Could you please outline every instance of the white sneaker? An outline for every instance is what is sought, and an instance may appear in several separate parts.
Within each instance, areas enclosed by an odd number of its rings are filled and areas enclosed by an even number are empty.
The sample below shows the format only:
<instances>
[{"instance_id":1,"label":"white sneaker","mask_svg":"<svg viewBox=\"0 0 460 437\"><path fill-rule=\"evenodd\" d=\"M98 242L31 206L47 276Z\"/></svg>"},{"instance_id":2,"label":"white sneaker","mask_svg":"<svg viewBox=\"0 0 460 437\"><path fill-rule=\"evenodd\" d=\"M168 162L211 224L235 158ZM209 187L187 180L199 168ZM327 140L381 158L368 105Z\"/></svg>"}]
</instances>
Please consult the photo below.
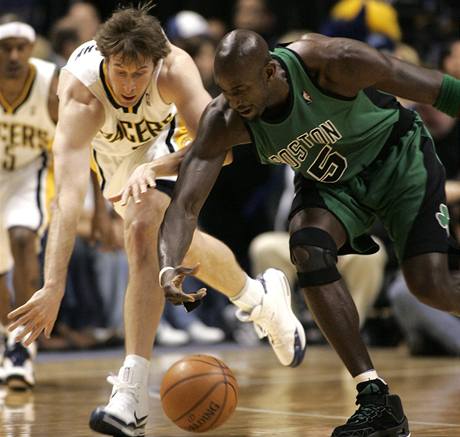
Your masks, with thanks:
<instances>
[{"instance_id":1,"label":"white sneaker","mask_svg":"<svg viewBox=\"0 0 460 437\"><path fill-rule=\"evenodd\" d=\"M253 308L250 314L241 310L237 310L237 315L238 319L244 322L253 322L256 331L260 338L267 336L272 347L281 364L285 366L296 367L303 361L306 349L306 338L304 328L291 309L291 297L289 284L285 276L281 271L270 268L257 278L262 284L265 290L265 294L261 304Z\"/></svg>"},{"instance_id":2,"label":"white sneaker","mask_svg":"<svg viewBox=\"0 0 460 437\"><path fill-rule=\"evenodd\" d=\"M99 433L123 437L145 436L145 427L148 417L149 398L148 397L148 371L141 370L135 365L129 366L125 365L120 368L118 376L112 375L107 378L108 382L113 385L112 393L109 402L106 406L97 408L92 412L89 424L91 429Z\"/></svg>"},{"instance_id":3,"label":"white sneaker","mask_svg":"<svg viewBox=\"0 0 460 437\"><path fill-rule=\"evenodd\" d=\"M199 343L205 343L207 344L218 343L224 340L226 334L221 329L214 327L209 326L205 324L199 320L194 320L187 328L189 333L192 340Z\"/></svg>"},{"instance_id":4,"label":"white sneaker","mask_svg":"<svg viewBox=\"0 0 460 437\"><path fill-rule=\"evenodd\" d=\"M159 325L157 329L156 338L157 343L161 345L168 346L179 346L187 344L191 340L189 335L185 330L176 329L167 322L162 320Z\"/></svg>"},{"instance_id":5,"label":"white sneaker","mask_svg":"<svg viewBox=\"0 0 460 437\"><path fill-rule=\"evenodd\" d=\"M35 341L29 346L25 346L21 343L15 342L16 330L8 336L4 355L3 364L4 379L9 389L16 390L23 390L34 387L35 383L34 368L34 360L36 356L37 348Z\"/></svg>"}]
</instances>

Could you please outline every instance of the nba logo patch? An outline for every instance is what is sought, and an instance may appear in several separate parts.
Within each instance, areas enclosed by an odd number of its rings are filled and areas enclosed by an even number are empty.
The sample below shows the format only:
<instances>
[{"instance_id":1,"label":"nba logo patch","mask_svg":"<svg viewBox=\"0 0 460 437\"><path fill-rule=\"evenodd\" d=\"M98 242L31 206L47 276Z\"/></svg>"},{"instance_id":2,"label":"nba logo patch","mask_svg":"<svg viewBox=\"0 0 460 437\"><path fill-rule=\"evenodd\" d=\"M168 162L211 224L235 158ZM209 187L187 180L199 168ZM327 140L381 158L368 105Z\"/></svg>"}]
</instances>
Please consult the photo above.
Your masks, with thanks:
<instances>
[{"instance_id":1,"label":"nba logo patch","mask_svg":"<svg viewBox=\"0 0 460 437\"><path fill-rule=\"evenodd\" d=\"M302 95L305 101L309 104L312 102L312 99L309 93L305 90L304 89Z\"/></svg>"}]
</instances>

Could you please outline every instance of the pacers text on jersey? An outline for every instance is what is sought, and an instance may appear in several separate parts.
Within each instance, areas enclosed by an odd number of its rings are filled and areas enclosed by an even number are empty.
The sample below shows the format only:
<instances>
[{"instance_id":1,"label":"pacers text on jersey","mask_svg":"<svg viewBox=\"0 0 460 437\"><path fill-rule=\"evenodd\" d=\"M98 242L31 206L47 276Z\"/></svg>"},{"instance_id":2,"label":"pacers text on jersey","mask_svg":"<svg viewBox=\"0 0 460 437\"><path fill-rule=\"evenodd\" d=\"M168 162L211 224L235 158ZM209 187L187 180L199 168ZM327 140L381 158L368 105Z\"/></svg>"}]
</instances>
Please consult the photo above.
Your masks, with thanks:
<instances>
[{"instance_id":1,"label":"pacers text on jersey","mask_svg":"<svg viewBox=\"0 0 460 437\"><path fill-rule=\"evenodd\" d=\"M156 138L163 128L173 120L174 116L173 114L168 114L168 116L163 120L159 122L155 122L144 119L138 122L133 122L126 120L117 120L117 123L115 132L106 132L100 131L101 133L108 142L112 143L126 139L131 142L139 144L144 143L152 139Z\"/></svg>"}]
</instances>

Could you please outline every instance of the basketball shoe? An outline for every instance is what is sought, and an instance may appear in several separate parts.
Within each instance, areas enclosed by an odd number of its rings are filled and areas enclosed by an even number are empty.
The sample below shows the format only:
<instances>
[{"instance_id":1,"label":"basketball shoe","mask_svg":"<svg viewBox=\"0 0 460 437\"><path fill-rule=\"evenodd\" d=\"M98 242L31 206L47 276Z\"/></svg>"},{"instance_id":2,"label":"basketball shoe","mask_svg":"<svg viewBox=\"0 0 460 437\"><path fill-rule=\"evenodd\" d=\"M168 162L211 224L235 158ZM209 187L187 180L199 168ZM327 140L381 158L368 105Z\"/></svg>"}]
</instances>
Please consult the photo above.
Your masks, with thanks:
<instances>
[{"instance_id":1,"label":"basketball shoe","mask_svg":"<svg viewBox=\"0 0 460 437\"><path fill-rule=\"evenodd\" d=\"M270 268L257 278L263 285L265 292L261 303L253 308L250 313L238 309L236 313L238 319L243 322L253 322L254 326L259 338L263 338L267 336L274 351L281 364L285 366L296 367L301 363L304 357L306 349L306 338L304 329L301 323L297 318L291 308L291 296L289 284L284 274L280 271L276 269Z\"/></svg>"},{"instance_id":2,"label":"basketball shoe","mask_svg":"<svg viewBox=\"0 0 460 437\"><path fill-rule=\"evenodd\" d=\"M37 347L35 342L28 346L24 346L22 343L14 341L18 330L11 332L8 336L5 349L3 362L4 376L6 382L9 388L13 390L25 390L35 386L34 366L34 362L36 355ZM17 329L22 329L21 327Z\"/></svg>"},{"instance_id":3,"label":"basketball shoe","mask_svg":"<svg viewBox=\"0 0 460 437\"><path fill-rule=\"evenodd\" d=\"M383 381L377 379L364 382L357 385L358 394L356 404L360 406L357 411L350 417L345 425L340 426L335 429L331 437L410 437L410 433L407 419L404 413L399 395L389 394L388 387Z\"/></svg>"},{"instance_id":4,"label":"basketball shoe","mask_svg":"<svg viewBox=\"0 0 460 437\"><path fill-rule=\"evenodd\" d=\"M113 385L112 393L109 402L106 406L97 408L92 412L89 424L91 429L99 433L111 435L119 437L136 437L145 435L145 427L148 417L148 381L149 367L138 364L131 361L128 356L119 371L118 376L112 375L107 378L108 382Z\"/></svg>"}]
</instances>

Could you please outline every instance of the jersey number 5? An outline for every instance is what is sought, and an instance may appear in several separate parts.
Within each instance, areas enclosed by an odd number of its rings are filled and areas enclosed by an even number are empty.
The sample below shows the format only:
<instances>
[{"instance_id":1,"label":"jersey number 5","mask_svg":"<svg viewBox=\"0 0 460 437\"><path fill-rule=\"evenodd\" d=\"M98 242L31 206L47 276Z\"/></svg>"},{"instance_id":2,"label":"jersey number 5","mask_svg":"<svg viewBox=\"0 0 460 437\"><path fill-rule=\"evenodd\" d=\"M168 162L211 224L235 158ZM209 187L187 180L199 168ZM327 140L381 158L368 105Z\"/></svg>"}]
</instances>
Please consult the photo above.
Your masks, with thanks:
<instances>
[{"instance_id":1,"label":"jersey number 5","mask_svg":"<svg viewBox=\"0 0 460 437\"><path fill-rule=\"evenodd\" d=\"M313 178L321 182L330 183L334 183L340 180L347 167L347 159L332 149L329 145L325 145L318 154L314 162L310 166L307 171Z\"/></svg>"},{"instance_id":2,"label":"jersey number 5","mask_svg":"<svg viewBox=\"0 0 460 437\"><path fill-rule=\"evenodd\" d=\"M3 162L3 169L9 171L13 171L15 167L15 165L16 159L13 150L14 145L10 144L11 145L6 145L4 151L4 156L5 158Z\"/></svg>"}]
</instances>

